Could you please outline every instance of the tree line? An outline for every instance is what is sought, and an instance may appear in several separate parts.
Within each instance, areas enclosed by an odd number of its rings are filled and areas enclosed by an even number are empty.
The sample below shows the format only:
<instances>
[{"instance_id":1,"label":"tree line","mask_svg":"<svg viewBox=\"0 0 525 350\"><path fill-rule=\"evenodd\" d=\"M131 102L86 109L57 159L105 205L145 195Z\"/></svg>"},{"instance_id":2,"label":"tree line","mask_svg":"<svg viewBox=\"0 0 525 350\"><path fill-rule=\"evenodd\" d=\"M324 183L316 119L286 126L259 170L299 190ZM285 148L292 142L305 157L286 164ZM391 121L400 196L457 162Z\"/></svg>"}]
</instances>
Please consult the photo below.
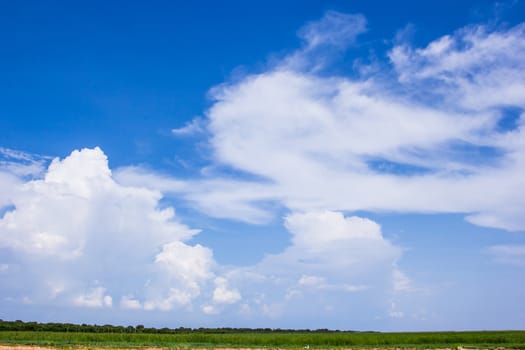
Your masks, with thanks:
<instances>
[{"instance_id":1,"label":"tree line","mask_svg":"<svg viewBox=\"0 0 525 350\"><path fill-rule=\"evenodd\" d=\"M11 321L0 320L0 331L31 331L54 332L100 333L136 333L159 334L177 334L200 333L220 334L239 333L304 333L309 332L316 333L343 332L338 330L320 329L311 330L307 329L253 328L233 328L229 327L217 328L189 328L185 327L171 328L160 328L146 327L140 324L135 326L125 326L105 324L104 325L90 324L57 323L55 322L44 323L34 322L25 322L21 320ZM344 331L348 333L354 331Z\"/></svg>"}]
</instances>

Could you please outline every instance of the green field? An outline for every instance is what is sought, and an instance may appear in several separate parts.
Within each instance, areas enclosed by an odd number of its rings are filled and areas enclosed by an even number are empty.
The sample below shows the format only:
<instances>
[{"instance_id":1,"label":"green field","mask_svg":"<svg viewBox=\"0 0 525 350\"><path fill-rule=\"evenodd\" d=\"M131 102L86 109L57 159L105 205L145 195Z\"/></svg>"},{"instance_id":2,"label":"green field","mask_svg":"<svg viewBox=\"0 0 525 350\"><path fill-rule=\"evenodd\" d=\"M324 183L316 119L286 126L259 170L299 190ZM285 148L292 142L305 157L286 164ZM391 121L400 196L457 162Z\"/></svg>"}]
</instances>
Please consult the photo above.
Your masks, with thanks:
<instances>
[{"instance_id":1,"label":"green field","mask_svg":"<svg viewBox=\"0 0 525 350\"><path fill-rule=\"evenodd\" d=\"M383 348L407 347L422 348L457 347L492 348L505 347L503 348L525 349L525 331L456 332L395 333L328 332L240 332L222 333L191 331L185 333L169 334L123 333L52 332L32 331L0 331L0 344L16 344L54 346L60 347L75 346L102 347L138 347L149 346L175 348L196 348L232 347L273 348L302 348L307 345L312 348L374 347Z\"/></svg>"}]
</instances>

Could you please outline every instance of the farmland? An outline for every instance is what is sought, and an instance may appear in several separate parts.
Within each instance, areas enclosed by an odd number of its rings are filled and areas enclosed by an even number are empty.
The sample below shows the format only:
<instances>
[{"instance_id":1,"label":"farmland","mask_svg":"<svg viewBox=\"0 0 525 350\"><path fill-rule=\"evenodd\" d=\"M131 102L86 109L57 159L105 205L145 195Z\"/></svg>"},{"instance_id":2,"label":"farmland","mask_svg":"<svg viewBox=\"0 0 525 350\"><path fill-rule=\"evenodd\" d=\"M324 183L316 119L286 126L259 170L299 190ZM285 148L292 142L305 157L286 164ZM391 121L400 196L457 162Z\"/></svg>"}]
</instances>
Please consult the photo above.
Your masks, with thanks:
<instances>
[{"instance_id":1,"label":"farmland","mask_svg":"<svg viewBox=\"0 0 525 350\"><path fill-rule=\"evenodd\" d=\"M171 329L158 329L139 327L126 327L52 324L36 324L38 327L31 327L32 323L25 323L22 328L15 330L16 324L12 323L0 331L0 345L28 345L64 348L68 347L124 348L151 347L174 348L268 348L296 349L306 347L319 349L336 348L456 348L460 347L487 348L525 349L525 331L444 332L396 333L361 332L319 330L315 331L304 330L236 329L227 328L217 329L191 329L187 328ZM57 328L57 325L64 327L62 331L50 331L44 329ZM28 330L23 328L36 328L39 330Z\"/></svg>"}]
</instances>

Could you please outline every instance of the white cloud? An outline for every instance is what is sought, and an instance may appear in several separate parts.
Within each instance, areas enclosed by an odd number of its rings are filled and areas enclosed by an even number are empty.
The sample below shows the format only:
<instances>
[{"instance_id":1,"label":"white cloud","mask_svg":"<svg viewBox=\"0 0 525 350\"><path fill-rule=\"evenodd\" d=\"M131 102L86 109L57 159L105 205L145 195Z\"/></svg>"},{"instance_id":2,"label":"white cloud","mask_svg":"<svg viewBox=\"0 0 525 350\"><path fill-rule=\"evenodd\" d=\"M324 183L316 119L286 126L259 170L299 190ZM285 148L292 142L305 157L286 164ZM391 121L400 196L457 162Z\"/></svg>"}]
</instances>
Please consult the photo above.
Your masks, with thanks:
<instances>
[{"instance_id":1,"label":"white cloud","mask_svg":"<svg viewBox=\"0 0 525 350\"><path fill-rule=\"evenodd\" d=\"M134 298L133 295L123 295L120 302L120 307L124 309L141 309L142 305L140 301Z\"/></svg>"},{"instance_id":2,"label":"white cloud","mask_svg":"<svg viewBox=\"0 0 525 350\"><path fill-rule=\"evenodd\" d=\"M83 294L79 295L73 299L73 304L80 307L97 308L108 307L112 307L112 297L108 295L104 295L106 289L102 287L96 287L87 292Z\"/></svg>"},{"instance_id":3,"label":"white cloud","mask_svg":"<svg viewBox=\"0 0 525 350\"><path fill-rule=\"evenodd\" d=\"M228 286L228 282L226 278L222 277L217 277L214 282L216 287L213 292L213 299L214 303L221 304L232 304L236 303L241 300L241 294L237 289L233 289Z\"/></svg>"},{"instance_id":4,"label":"white cloud","mask_svg":"<svg viewBox=\"0 0 525 350\"><path fill-rule=\"evenodd\" d=\"M236 180L221 178L201 181L197 180L191 180L185 181L158 174L144 168L132 166L120 168L115 172L115 177L119 183L132 186L143 187L161 191L169 195L181 196L191 203L200 211L214 217L240 220L256 224L264 223L272 218L272 214L263 209L257 207L256 202L274 200L278 194L277 189L267 185L254 182L244 182Z\"/></svg>"},{"instance_id":5,"label":"white cloud","mask_svg":"<svg viewBox=\"0 0 525 350\"><path fill-rule=\"evenodd\" d=\"M2 194L0 197L0 210L4 209L7 206L12 205L15 190L22 182L18 177L12 174L6 172L0 171L0 193Z\"/></svg>"},{"instance_id":6,"label":"white cloud","mask_svg":"<svg viewBox=\"0 0 525 350\"><path fill-rule=\"evenodd\" d=\"M234 269L228 272L228 281L243 292L243 310L251 310L240 315L249 318L255 313L271 318L294 314L296 318L325 314L324 310L329 309L332 315L361 307L384 308L382 312L386 314L389 309L382 302L393 291L392 278L397 260L401 257L401 249L384 239L379 225L370 220L353 216L348 217L336 212L322 211L290 214L285 217L285 225L292 237L290 246L280 253L266 256L262 261L253 266ZM308 309L304 310L304 305L309 305Z\"/></svg>"},{"instance_id":7,"label":"white cloud","mask_svg":"<svg viewBox=\"0 0 525 350\"><path fill-rule=\"evenodd\" d=\"M299 279L298 283L300 287L309 289L311 290L313 288L321 290L339 291L352 292L357 292L365 290L369 288L367 285L338 284L332 284L326 283L325 277L318 276L304 275ZM287 295L287 299L295 295L301 295L302 293L297 290L291 289Z\"/></svg>"},{"instance_id":8,"label":"white cloud","mask_svg":"<svg viewBox=\"0 0 525 350\"><path fill-rule=\"evenodd\" d=\"M267 257L261 264L282 264L290 269L296 267L295 271L303 272L299 281L321 284L321 280L326 283L361 284L360 278L366 276L364 271L375 266L381 266L390 271L390 264L400 257L400 250L382 237L380 226L373 221L355 216L345 217L339 212L322 211L318 212L296 213L288 215L285 219L285 226L292 235L292 245L283 253ZM322 274L314 273L321 270ZM351 279L354 274L356 279Z\"/></svg>"},{"instance_id":9,"label":"white cloud","mask_svg":"<svg viewBox=\"0 0 525 350\"><path fill-rule=\"evenodd\" d=\"M317 276L302 275L298 282L300 284L298 285L307 286L316 286L324 284L325 280L323 277Z\"/></svg>"},{"instance_id":10,"label":"white cloud","mask_svg":"<svg viewBox=\"0 0 525 350\"><path fill-rule=\"evenodd\" d=\"M385 76L351 78L316 74L313 68L298 68L285 62L273 69L212 89L214 103L207 113L210 142L216 164L253 176L251 180L234 179L214 174L183 183L164 178L161 182L164 191L176 193L208 215L262 224L272 218L270 201L294 211L354 211L358 210L421 213L461 213L473 224L510 230L525 230L525 197L520 189L525 187L525 116L514 117L516 126L502 130L498 124L506 115L506 107L525 109L525 67L521 59L525 54L524 24L506 30L492 31L483 26L466 27L453 34L438 39L419 49L402 42L391 50L390 57L400 82ZM311 45L347 33L348 28L361 28L356 18L333 14L306 27L303 36ZM155 187L155 175L129 168L120 170L118 177L123 183L146 184ZM315 61L303 48L289 56Z\"/></svg>"},{"instance_id":11,"label":"white cloud","mask_svg":"<svg viewBox=\"0 0 525 350\"><path fill-rule=\"evenodd\" d=\"M206 305L202 307L202 311L206 314L210 315L217 314L218 312L217 308L212 305Z\"/></svg>"},{"instance_id":12,"label":"white cloud","mask_svg":"<svg viewBox=\"0 0 525 350\"><path fill-rule=\"evenodd\" d=\"M153 290L149 294L147 299L144 304L145 309L150 310L158 309L165 311L170 310L179 306L187 306L197 297L201 294L201 286L213 277L212 269L214 263L211 250L200 245L190 246L178 241L174 241L164 245L161 252L155 256L155 265L158 269L159 274L156 280L151 286ZM165 290L169 285L169 290Z\"/></svg>"},{"instance_id":13,"label":"white cloud","mask_svg":"<svg viewBox=\"0 0 525 350\"><path fill-rule=\"evenodd\" d=\"M321 19L309 22L298 31L298 35L303 41L303 46L298 50L286 56L278 65L284 69L300 70L309 69L313 71L317 71L321 70L331 62L332 56L336 55L354 43L358 35L366 31L366 21L365 17L359 14L347 14L334 11L327 11Z\"/></svg>"},{"instance_id":14,"label":"white cloud","mask_svg":"<svg viewBox=\"0 0 525 350\"><path fill-rule=\"evenodd\" d=\"M189 305L192 300L200 294L200 290L195 284L184 287L183 289L179 288L171 288L166 292L164 292L161 298L150 298L144 302L144 310L152 310L169 311L177 307Z\"/></svg>"},{"instance_id":15,"label":"white cloud","mask_svg":"<svg viewBox=\"0 0 525 350\"><path fill-rule=\"evenodd\" d=\"M16 281L26 286L33 299L41 303L60 303L69 298L74 305L92 307L111 306L113 297L120 299L122 308L135 308L141 305L146 309L160 309L167 310L180 305L190 305L200 294L200 288L214 277L212 252L203 246L184 243L200 232L178 222L172 207L161 208L160 201L162 197L161 192L144 188L120 185L113 180L106 156L99 148L75 151L63 160L53 159L43 179L24 182L20 180L11 193L11 206L0 220L0 247L15 259L12 263L18 269L10 269L1 274L3 279ZM105 286L89 289L93 283ZM130 299L133 293L137 298Z\"/></svg>"},{"instance_id":16,"label":"white cloud","mask_svg":"<svg viewBox=\"0 0 525 350\"><path fill-rule=\"evenodd\" d=\"M161 193L140 188L126 187L116 184L111 177L106 158L99 148L76 151L62 161L55 159L51 164L43 180L29 181L18 189L14 203L15 209L6 213L0 222L1 237L0 244L28 254L72 258L82 255L86 249L92 249L93 240L98 238L103 245L113 244L110 249L116 250L123 249L128 244L144 244L151 249L172 239L185 240L198 233L173 220L174 213L172 208L158 209L157 205L161 197ZM145 243L148 239L144 232L150 232L152 243ZM103 233L99 228L104 227Z\"/></svg>"},{"instance_id":17,"label":"white cloud","mask_svg":"<svg viewBox=\"0 0 525 350\"><path fill-rule=\"evenodd\" d=\"M46 165L50 159L50 157L40 155L32 154L3 147L0 147L0 171L5 171L17 176L30 177L35 177L43 174Z\"/></svg>"},{"instance_id":18,"label":"white cloud","mask_svg":"<svg viewBox=\"0 0 525 350\"><path fill-rule=\"evenodd\" d=\"M161 252L155 257L155 263L162 267L168 276L172 277L180 281L205 280L211 277L210 269L213 262L211 250L200 245L190 246L178 241L174 241L163 246Z\"/></svg>"},{"instance_id":19,"label":"white cloud","mask_svg":"<svg viewBox=\"0 0 525 350\"><path fill-rule=\"evenodd\" d=\"M359 14L347 14L334 11L327 11L321 20L310 22L299 30L298 35L306 42L306 49L310 50L322 46L335 46L344 48L349 44L354 42L357 36L366 30L366 21L365 17Z\"/></svg>"},{"instance_id":20,"label":"white cloud","mask_svg":"<svg viewBox=\"0 0 525 350\"><path fill-rule=\"evenodd\" d=\"M291 215L286 218L285 226L293 235L292 241L296 246L315 247L321 249L339 242L344 242L353 239L361 239L380 240L382 239L380 227L378 224L368 219L354 216L346 218L338 212L323 211L325 212L313 212ZM319 230L322 225L323 231ZM309 277L305 277L307 281Z\"/></svg>"},{"instance_id":21,"label":"white cloud","mask_svg":"<svg viewBox=\"0 0 525 350\"><path fill-rule=\"evenodd\" d=\"M203 132L207 129L205 127L204 121L201 117L196 117L182 127L172 129L172 133L176 136L188 136Z\"/></svg>"},{"instance_id":22,"label":"white cloud","mask_svg":"<svg viewBox=\"0 0 525 350\"><path fill-rule=\"evenodd\" d=\"M411 283L410 279L401 271L397 269L394 269L393 274L393 283L394 291L400 292L412 290Z\"/></svg>"},{"instance_id":23,"label":"white cloud","mask_svg":"<svg viewBox=\"0 0 525 350\"><path fill-rule=\"evenodd\" d=\"M225 89L209 112L212 142L217 160L232 167L267 178L268 182L256 184L266 187L266 191L252 191L252 197L241 201L257 208L258 193L275 193L274 199L281 201L292 210L330 209L335 210L386 210L420 212L458 212L487 213L506 220L492 220L491 226L517 230L524 225L521 214L501 213L514 203L514 207L525 207L522 198L512 189L520 186L524 180L519 175L523 167L523 160L517 157L523 147L515 142L504 144L501 138L511 139L524 132L520 128L504 136L494 130L494 113L489 111L471 113L426 107L404 99L386 96L377 83L313 77L309 75L278 71L248 78L243 82ZM475 162L469 159L463 149L491 146L504 153L494 167L480 159ZM390 172L375 168L371 160L393 165L403 169L400 173ZM248 192L251 183L240 182L238 191ZM494 196L480 196L481 188L493 190ZM409 173L414 167L422 172ZM219 196L216 189L210 197ZM483 134L493 136L479 138ZM418 194L425 192L424 198Z\"/></svg>"},{"instance_id":24,"label":"white cloud","mask_svg":"<svg viewBox=\"0 0 525 350\"><path fill-rule=\"evenodd\" d=\"M389 56L399 74L399 80L408 83L419 83L431 80L435 81L433 86L447 99L448 103L470 109L477 110L505 105L525 107L523 96L525 92L525 64L521 58L525 53L525 24L521 24L511 28L492 31L487 27L482 25L468 26L457 31L452 35L446 35L430 43L427 47L414 49L406 44L402 44L393 48ZM438 81L443 85L435 86Z\"/></svg>"}]
</instances>

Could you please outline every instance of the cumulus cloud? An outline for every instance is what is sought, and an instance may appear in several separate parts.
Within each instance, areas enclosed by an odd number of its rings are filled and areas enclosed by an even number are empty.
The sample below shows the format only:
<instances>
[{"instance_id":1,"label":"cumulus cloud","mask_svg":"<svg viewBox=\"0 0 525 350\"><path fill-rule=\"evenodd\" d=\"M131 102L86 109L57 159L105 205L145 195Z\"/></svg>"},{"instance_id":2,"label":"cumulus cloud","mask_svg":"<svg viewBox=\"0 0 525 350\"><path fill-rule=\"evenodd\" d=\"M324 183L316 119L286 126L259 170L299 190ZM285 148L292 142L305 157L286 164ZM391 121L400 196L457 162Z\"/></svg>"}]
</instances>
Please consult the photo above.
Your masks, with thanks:
<instances>
[{"instance_id":1,"label":"cumulus cloud","mask_svg":"<svg viewBox=\"0 0 525 350\"><path fill-rule=\"evenodd\" d=\"M232 304L237 302L241 299L241 295L237 289L233 289L228 286L228 281L223 277L219 277L215 279L215 285L216 287L213 292L213 301L218 304Z\"/></svg>"},{"instance_id":2,"label":"cumulus cloud","mask_svg":"<svg viewBox=\"0 0 525 350\"><path fill-rule=\"evenodd\" d=\"M0 247L4 252L3 257L11 257L9 261L1 262L11 267L2 274L2 281L11 280L24 285L35 301L43 304L64 302L70 299L75 306L92 307L110 307L114 298L119 300L122 308L169 309L190 304L200 293L201 287L213 278L214 259L211 250L200 245L190 245L185 242L200 232L177 221L173 207L161 207L162 193L144 188L119 185L113 180L106 156L99 148L75 151L64 159L53 159L43 179L20 182L13 192L11 206L0 220ZM4 284L3 295L12 292L6 287L16 282Z\"/></svg>"},{"instance_id":3,"label":"cumulus cloud","mask_svg":"<svg viewBox=\"0 0 525 350\"><path fill-rule=\"evenodd\" d=\"M308 213L291 215L286 218L285 225L293 235L292 241L296 246L314 247L323 250L325 245L331 246L335 242L343 242L353 239L363 239L378 240L382 239L380 228L378 224L368 219L354 216L344 219L341 213L325 211L326 212L312 212ZM321 231L319 226L324 227ZM324 232L322 236L319 232Z\"/></svg>"},{"instance_id":4,"label":"cumulus cloud","mask_svg":"<svg viewBox=\"0 0 525 350\"><path fill-rule=\"evenodd\" d=\"M236 288L231 286L229 281L225 276L220 276L214 279L214 288L211 294L211 303L203 305L201 309L205 314L210 315L221 314L230 306L239 302L242 298L240 291ZM230 311L233 308L229 307Z\"/></svg>"},{"instance_id":5,"label":"cumulus cloud","mask_svg":"<svg viewBox=\"0 0 525 350\"><path fill-rule=\"evenodd\" d=\"M387 314L388 308L384 301L393 290L395 265L401 254L401 249L384 238L379 225L371 220L354 216L346 217L341 212L320 211L316 212L292 213L286 216L285 225L291 235L292 244L281 253L269 255L256 265L231 270L228 274L228 282L243 291L243 303L240 310L242 317L250 318L254 313L265 315L270 318L285 318L291 315L308 320L310 315L335 315L364 307L376 310L378 314ZM310 306L305 310L305 304Z\"/></svg>"},{"instance_id":6,"label":"cumulus cloud","mask_svg":"<svg viewBox=\"0 0 525 350\"><path fill-rule=\"evenodd\" d=\"M213 258L211 250L198 244L193 247L179 241L174 241L164 245L161 252L155 256L155 264L159 269L157 279L152 284L150 290L150 295L144 305L144 309L151 310L157 309L165 311L170 310L178 306L185 306L190 304L201 292L201 286L208 280L214 276L211 270L213 266ZM169 286L168 290L165 289Z\"/></svg>"}]
</instances>

